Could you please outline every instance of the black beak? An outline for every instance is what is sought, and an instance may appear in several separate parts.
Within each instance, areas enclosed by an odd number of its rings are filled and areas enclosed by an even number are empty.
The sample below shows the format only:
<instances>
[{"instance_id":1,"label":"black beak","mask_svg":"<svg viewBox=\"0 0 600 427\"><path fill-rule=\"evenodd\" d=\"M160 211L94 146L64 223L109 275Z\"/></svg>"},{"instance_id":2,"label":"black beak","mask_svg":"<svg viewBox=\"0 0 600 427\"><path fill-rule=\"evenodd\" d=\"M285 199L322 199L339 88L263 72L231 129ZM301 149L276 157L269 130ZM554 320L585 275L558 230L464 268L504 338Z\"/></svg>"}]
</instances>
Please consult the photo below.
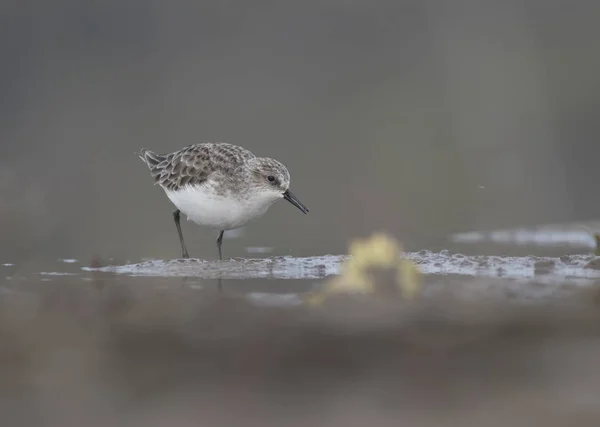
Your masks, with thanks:
<instances>
[{"instance_id":1,"label":"black beak","mask_svg":"<svg viewBox=\"0 0 600 427\"><path fill-rule=\"evenodd\" d=\"M306 215L309 211L296 196L291 193L289 189L283 193L283 198L288 201L299 209Z\"/></svg>"}]
</instances>

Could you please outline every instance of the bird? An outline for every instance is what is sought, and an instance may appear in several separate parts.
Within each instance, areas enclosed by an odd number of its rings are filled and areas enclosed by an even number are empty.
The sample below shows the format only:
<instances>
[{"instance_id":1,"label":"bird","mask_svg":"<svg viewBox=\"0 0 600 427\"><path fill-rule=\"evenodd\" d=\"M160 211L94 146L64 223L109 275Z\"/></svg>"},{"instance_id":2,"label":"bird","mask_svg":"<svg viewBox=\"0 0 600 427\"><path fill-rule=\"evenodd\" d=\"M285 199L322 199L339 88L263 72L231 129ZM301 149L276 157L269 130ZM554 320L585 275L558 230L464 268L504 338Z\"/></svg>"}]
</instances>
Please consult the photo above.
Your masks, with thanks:
<instances>
[{"instance_id":1,"label":"bird","mask_svg":"<svg viewBox=\"0 0 600 427\"><path fill-rule=\"evenodd\" d=\"M283 199L289 202L306 215L310 210L290 191L290 175L286 167L280 162L272 158L255 156L251 151L240 146L222 142L206 142L193 144L167 154L158 154L148 149L143 149L137 154L149 169L155 185L159 185L176 208L172 213L181 245L182 258L189 258L180 223L181 212L194 223L219 231L216 242L220 261L222 258L222 243L224 231L242 227L250 221L263 216L271 205L278 200Z\"/></svg>"}]
</instances>

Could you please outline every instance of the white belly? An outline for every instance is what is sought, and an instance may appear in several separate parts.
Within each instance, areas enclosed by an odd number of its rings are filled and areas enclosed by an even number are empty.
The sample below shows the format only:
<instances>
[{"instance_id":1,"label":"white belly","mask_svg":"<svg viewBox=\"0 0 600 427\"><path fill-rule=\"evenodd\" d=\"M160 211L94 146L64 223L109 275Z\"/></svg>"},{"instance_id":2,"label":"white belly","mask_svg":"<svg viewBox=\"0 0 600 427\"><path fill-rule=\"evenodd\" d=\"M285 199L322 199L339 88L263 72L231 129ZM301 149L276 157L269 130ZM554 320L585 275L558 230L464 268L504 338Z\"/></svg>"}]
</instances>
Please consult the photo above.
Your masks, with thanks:
<instances>
[{"instance_id":1,"label":"white belly","mask_svg":"<svg viewBox=\"0 0 600 427\"><path fill-rule=\"evenodd\" d=\"M165 190L166 195L179 210L186 215L188 219L200 225L221 230L229 230L241 227L248 222L263 215L276 198L258 195L248 199L242 199L219 196L202 188L190 186L177 191Z\"/></svg>"}]
</instances>

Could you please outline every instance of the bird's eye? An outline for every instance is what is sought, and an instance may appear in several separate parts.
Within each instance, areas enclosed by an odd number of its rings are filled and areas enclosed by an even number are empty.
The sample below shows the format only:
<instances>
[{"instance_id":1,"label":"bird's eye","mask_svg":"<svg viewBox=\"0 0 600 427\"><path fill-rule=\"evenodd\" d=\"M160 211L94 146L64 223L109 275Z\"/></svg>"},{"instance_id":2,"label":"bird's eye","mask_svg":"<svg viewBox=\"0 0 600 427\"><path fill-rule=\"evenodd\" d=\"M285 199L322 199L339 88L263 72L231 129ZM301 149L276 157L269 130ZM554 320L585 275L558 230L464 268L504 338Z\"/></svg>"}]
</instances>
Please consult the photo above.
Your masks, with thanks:
<instances>
[{"instance_id":1,"label":"bird's eye","mask_svg":"<svg viewBox=\"0 0 600 427\"><path fill-rule=\"evenodd\" d=\"M269 182L273 182L275 181L275 177L271 175L270 174L267 178L267 179Z\"/></svg>"}]
</instances>

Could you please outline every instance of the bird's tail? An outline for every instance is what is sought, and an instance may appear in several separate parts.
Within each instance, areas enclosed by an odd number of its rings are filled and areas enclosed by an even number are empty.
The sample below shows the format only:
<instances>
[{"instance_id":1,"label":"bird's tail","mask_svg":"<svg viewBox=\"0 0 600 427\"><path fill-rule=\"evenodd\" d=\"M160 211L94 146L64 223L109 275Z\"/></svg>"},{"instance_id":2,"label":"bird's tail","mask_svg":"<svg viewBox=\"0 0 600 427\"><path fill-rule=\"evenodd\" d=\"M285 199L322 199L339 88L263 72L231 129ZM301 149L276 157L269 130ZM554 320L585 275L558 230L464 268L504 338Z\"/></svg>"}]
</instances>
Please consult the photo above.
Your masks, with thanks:
<instances>
[{"instance_id":1,"label":"bird's tail","mask_svg":"<svg viewBox=\"0 0 600 427\"><path fill-rule=\"evenodd\" d=\"M165 157L157 154L148 149L142 149L140 153L138 155L147 166L151 169L160 163L165 160Z\"/></svg>"}]
</instances>

